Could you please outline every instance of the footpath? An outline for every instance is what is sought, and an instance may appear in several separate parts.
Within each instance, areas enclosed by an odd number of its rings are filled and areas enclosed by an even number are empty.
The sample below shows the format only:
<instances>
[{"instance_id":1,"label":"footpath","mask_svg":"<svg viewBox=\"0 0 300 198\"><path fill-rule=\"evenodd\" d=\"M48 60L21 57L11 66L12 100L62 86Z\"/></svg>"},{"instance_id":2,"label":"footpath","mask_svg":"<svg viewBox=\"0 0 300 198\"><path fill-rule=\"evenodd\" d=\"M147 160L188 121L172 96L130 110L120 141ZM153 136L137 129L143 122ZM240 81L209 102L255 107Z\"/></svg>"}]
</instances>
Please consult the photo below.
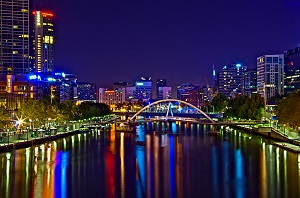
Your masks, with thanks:
<instances>
[{"instance_id":1,"label":"footpath","mask_svg":"<svg viewBox=\"0 0 300 198\"><path fill-rule=\"evenodd\" d=\"M0 153L10 151L10 150L24 148L39 144L45 143L45 142L54 140L65 137L70 136L81 133L85 133L87 131L79 130L72 130L74 131L63 132L59 132L55 134L51 135L39 134L38 137L31 137L31 134L29 133L18 134L15 132L10 132L10 135L3 137L1 137L0 148Z\"/></svg>"}]
</instances>

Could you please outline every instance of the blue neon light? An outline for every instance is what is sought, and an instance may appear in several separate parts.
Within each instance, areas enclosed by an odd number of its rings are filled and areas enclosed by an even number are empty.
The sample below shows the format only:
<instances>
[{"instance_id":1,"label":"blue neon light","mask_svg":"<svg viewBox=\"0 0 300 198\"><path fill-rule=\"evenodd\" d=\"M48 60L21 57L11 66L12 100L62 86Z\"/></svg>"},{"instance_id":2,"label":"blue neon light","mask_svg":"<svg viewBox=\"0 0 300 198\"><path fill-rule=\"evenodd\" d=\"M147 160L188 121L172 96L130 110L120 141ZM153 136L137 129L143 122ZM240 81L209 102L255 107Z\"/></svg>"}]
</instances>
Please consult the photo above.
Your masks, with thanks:
<instances>
[{"instance_id":1,"label":"blue neon light","mask_svg":"<svg viewBox=\"0 0 300 198\"><path fill-rule=\"evenodd\" d=\"M65 77L66 76L65 73L62 73L62 77Z\"/></svg>"},{"instance_id":2,"label":"blue neon light","mask_svg":"<svg viewBox=\"0 0 300 198\"><path fill-rule=\"evenodd\" d=\"M136 83L137 86L143 86L145 84L141 83Z\"/></svg>"},{"instance_id":3,"label":"blue neon light","mask_svg":"<svg viewBox=\"0 0 300 198\"><path fill-rule=\"evenodd\" d=\"M236 67L241 67L243 65L239 64L236 64Z\"/></svg>"},{"instance_id":4,"label":"blue neon light","mask_svg":"<svg viewBox=\"0 0 300 198\"><path fill-rule=\"evenodd\" d=\"M49 81L56 81L56 79L50 77L46 79Z\"/></svg>"},{"instance_id":5,"label":"blue neon light","mask_svg":"<svg viewBox=\"0 0 300 198\"><path fill-rule=\"evenodd\" d=\"M32 80L37 79L37 76L36 75L32 75L28 77L30 78L28 79Z\"/></svg>"}]
</instances>

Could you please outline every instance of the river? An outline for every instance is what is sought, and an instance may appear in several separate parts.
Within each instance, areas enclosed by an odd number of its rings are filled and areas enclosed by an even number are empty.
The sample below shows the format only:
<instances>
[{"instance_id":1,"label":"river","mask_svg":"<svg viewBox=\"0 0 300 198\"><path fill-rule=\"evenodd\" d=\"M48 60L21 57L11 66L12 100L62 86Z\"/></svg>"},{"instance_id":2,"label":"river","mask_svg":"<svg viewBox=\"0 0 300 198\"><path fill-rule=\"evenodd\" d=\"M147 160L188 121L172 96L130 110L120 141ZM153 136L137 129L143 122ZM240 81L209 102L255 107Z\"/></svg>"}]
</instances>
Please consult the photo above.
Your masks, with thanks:
<instances>
[{"instance_id":1,"label":"river","mask_svg":"<svg viewBox=\"0 0 300 198\"><path fill-rule=\"evenodd\" d=\"M246 197L300 197L300 158L298 154L274 146L272 140L248 134L238 130L231 129L229 134L209 135L210 126L173 123L168 127L164 127L165 123L155 123L159 126L154 127L155 124L137 126L136 134L120 132L115 132L113 127L106 131L97 131L72 136L40 145L0 154L0 197L37 197L105 197L109 198L118 197L183 197L235 197L239 198Z\"/></svg>"}]
</instances>

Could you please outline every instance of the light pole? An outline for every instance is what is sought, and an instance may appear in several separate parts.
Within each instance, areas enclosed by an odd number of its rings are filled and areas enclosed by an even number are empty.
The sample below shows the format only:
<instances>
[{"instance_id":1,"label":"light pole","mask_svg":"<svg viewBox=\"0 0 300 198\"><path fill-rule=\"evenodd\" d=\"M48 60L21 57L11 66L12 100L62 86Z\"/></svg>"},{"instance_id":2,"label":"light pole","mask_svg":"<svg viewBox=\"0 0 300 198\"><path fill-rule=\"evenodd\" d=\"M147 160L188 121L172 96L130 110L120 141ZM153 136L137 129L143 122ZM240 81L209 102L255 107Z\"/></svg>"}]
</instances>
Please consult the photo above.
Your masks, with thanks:
<instances>
[{"instance_id":1,"label":"light pole","mask_svg":"<svg viewBox=\"0 0 300 198\"><path fill-rule=\"evenodd\" d=\"M284 136L285 134L285 130L286 124L282 125L284 126Z\"/></svg>"}]
</instances>

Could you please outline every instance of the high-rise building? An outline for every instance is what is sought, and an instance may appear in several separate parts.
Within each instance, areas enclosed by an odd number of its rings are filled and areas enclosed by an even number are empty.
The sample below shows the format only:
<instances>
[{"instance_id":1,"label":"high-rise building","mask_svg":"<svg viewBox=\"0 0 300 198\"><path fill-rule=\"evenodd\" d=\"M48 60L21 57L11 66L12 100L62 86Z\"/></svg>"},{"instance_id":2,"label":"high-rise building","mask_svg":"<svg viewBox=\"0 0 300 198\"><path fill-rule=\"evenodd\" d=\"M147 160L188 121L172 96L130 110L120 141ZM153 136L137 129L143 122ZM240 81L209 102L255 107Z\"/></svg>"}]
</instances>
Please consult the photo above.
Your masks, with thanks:
<instances>
[{"instance_id":1,"label":"high-rise building","mask_svg":"<svg viewBox=\"0 0 300 198\"><path fill-rule=\"evenodd\" d=\"M297 48L289 50L284 53L285 61L285 84L284 88L285 94L289 94L299 89L300 89L300 47L297 47Z\"/></svg>"},{"instance_id":2,"label":"high-rise building","mask_svg":"<svg viewBox=\"0 0 300 198\"><path fill-rule=\"evenodd\" d=\"M28 72L30 67L30 41L29 34L30 36L29 22L30 5L31 0L1 0L0 3L0 74L10 74L8 73L17 74L22 74Z\"/></svg>"},{"instance_id":3,"label":"high-rise building","mask_svg":"<svg viewBox=\"0 0 300 198\"><path fill-rule=\"evenodd\" d=\"M152 81L150 76L150 78L146 78L142 77L141 80L137 81L136 80L136 84L134 92L134 98L137 99L147 100L152 99Z\"/></svg>"},{"instance_id":4,"label":"high-rise building","mask_svg":"<svg viewBox=\"0 0 300 198\"><path fill-rule=\"evenodd\" d=\"M94 83L82 82L77 82L77 92L78 100L79 102L84 101L89 101L96 102L96 85Z\"/></svg>"},{"instance_id":5,"label":"high-rise building","mask_svg":"<svg viewBox=\"0 0 300 198\"><path fill-rule=\"evenodd\" d=\"M193 105L194 105L199 108L200 107L205 104L204 98L204 94L203 89L201 86L193 84L183 84L179 86L177 86L177 99L182 100L188 102Z\"/></svg>"},{"instance_id":6,"label":"high-rise building","mask_svg":"<svg viewBox=\"0 0 300 198\"><path fill-rule=\"evenodd\" d=\"M259 94L267 100L265 101L269 101L271 97L272 97L278 94L283 96L284 92L284 55L282 54L278 54L276 55L264 55L257 58L257 93Z\"/></svg>"},{"instance_id":7,"label":"high-rise building","mask_svg":"<svg viewBox=\"0 0 300 198\"><path fill-rule=\"evenodd\" d=\"M33 43L34 61L33 68L32 70L36 72L50 72L53 70L54 58L54 54L53 47L54 43L53 26L53 14L48 12L40 11L36 11L32 12L33 16Z\"/></svg>"},{"instance_id":8,"label":"high-rise building","mask_svg":"<svg viewBox=\"0 0 300 198\"><path fill-rule=\"evenodd\" d=\"M222 70L218 73L217 80L218 93L222 93L226 95L228 97L233 98L243 93L243 77L244 73L247 69L247 66L243 66L242 64L237 64L233 63L235 64L231 64L224 66Z\"/></svg>"},{"instance_id":9,"label":"high-rise building","mask_svg":"<svg viewBox=\"0 0 300 198\"><path fill-rule=\"evenodd\" d=\"M159 99L160 99L159 96L159 88L162 87L166 87L166 79L157 79L156 84L156 98Z\"/></svg>"},{"instance_id":10,"label":"high-rise building","mask_svg":"<svg viewBox=\"0 0 300 198\"><path fill-rule=\"evenodd\" d=\"M157 99L160 100L167 99L171 98L172 91L171 87L163 86L165 87L160 87L158 88L158 92Z\"/></svg>"},{"instance_id":11,"label":"high-rise building","mask_svg":"<svg viewBox=\"0 0 300 198\"><path fill-rule=\"evenodd\" d=\"M252 96L250 95L253 93L257 93L257 72L256 68L252 69L249 69L243 73L242 84L242 95Z\"/></svg>"}]
</instances>

